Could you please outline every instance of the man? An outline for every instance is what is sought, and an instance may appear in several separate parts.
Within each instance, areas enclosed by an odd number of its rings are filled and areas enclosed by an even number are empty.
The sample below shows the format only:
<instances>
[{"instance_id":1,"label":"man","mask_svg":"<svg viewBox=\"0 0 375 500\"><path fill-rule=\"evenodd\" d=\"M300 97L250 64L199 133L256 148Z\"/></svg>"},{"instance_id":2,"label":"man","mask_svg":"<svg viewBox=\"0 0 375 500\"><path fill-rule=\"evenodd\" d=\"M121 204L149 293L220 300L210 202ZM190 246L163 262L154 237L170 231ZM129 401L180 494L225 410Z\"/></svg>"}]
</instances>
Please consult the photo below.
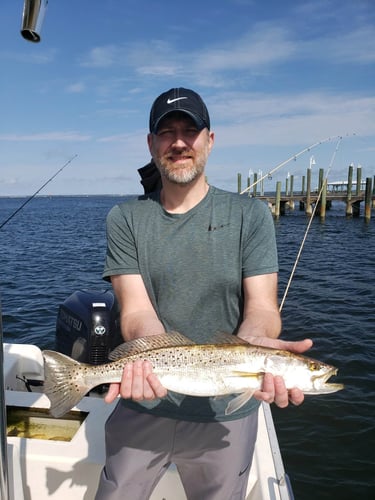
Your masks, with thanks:
<instances>
[{"instance_id":1,"label":"man","mask_svg":"<svg viewBox=\"0 0 375 500\"><path fill-rule=\"evenodd\" d=\"M287 342L276 340L280 333L281 323L277 301L277 256L272 215L261 201L223 191L208 185L205 178L205 166L214 142L208 111L200 96L190 89L174 88L160 95L154 102L150 114L149 150L161 177L162 187L159 191L122 203L111 210L107 223L108 248L104 278L110 279L121 309L121 330L125 340L177 330L199 344L215 338L216 332L225 331L234 334L251 343L303 352L311 346L311 341ZM168 393L155 375L148 361L125 365L121 384L111 384L105 401L112 402L119 394L122 398L106 424L106 443L107 457L96 500L146 500L171 462L176 464L189 500L239 500L244 498L257 431L257 410L261 399L282 407L288 406L288 399L297 405L303 401L303 393L297 389L287 392L282 378L266 374L262 389L237 411L225 416L226 405L236 395L220 398L199 398Z\"/></svg>"}]
</instances>

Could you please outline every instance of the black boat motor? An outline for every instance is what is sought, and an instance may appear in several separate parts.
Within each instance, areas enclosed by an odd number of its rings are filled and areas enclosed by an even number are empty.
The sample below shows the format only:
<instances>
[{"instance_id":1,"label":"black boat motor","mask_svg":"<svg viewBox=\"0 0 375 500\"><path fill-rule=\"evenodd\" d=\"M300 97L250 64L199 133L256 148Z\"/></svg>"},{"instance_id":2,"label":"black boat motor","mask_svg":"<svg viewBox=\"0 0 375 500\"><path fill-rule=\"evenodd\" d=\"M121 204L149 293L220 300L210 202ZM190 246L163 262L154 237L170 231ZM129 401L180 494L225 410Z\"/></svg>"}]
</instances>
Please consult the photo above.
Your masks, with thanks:
<instances>
[{"instance_id":1,"label":"black boat motor","mask_svg":"<svg viewBox=\"0 0 375 500\"><path fill-rule=\"evenodd\" d=\"M78 290L71 294L59 307L56 325L56 341L55 350L69 356L78 361L96 365L108 362L108 353L123 341L120 330L120 322L118 305L112 290L98 291Z\"/></svg>"}]
</instances>

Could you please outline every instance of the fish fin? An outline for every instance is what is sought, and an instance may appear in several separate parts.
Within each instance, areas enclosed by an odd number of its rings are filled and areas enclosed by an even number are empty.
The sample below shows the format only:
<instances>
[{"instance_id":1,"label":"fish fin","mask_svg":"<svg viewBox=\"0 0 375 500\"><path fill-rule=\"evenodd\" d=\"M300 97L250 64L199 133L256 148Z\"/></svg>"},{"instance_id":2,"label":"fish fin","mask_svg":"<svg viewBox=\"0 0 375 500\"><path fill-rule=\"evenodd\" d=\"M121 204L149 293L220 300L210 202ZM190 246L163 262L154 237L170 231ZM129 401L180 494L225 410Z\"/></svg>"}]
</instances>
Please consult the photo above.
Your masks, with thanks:
<instances>
[{"instance_id":1,"label":"fish fin","mask_svg":"<svg viewBox=\"0 0 375 500\"><path fill-rule=\"evenodd\" d=\"M211 396L211 399L214 401L219 401L225 398L228 398L228 395L226 394L223 395Z\"/></svg>"},{"instance_id":2,"label":"fish fin","mask_svg":"<svg viewBox=\"0 0 375 500\"><path fill-rule=\"evenodd\" d=\"M241 408L243 406L251 399L255 391L256 390L252 388L243 392L231 400L228 404L225 410L225 415L230 415Z\"/></svg>"},{"instance_id":3,"label":"fish fin","mask_svg":"<svg viewBox=\"0 0 375 500\"><path fill-rule=\"evenodd\" d=\"M179 407L184 399L185 399L186 395L181 393L176 393L178 392L168 390L167 397L168 400L173 403Z\"/></svg>"},{"instance_id":4,"label":"fish fin","mask_svg":"<svg viewBox=\"0 0 375 500\"><path fill-rule=\"evenodd\" d=\"M113 361L129 356L155 349L169 347L174 347L188 345L194 345L193 341L178 332L167 332L169 333L143 337L131 340L119 345L109 354L108 358Z\"/></svg>"},{"instance_id":5,"label":"fish fin","mask_svg":"<svg viewBox=\"0 0 375 500\"><path fill-rule=\"evenodd\" d=\"M63 354L53 351L46 350L42 352L44 360L44 392L51 402L50 411L51 415L58 418L65 414L79 402L93 387L84 384L83 377L76 376L85 365Z\"/></svg>"},{"instance_id":6,"label":"fish fin","mask_svg":"<svg viewBox=\"0 0 375 500\"><path fill-rule=\"evenodd\" d=\"M122 358L155 349L161 348L182 346L191 345L195 345L197 344L184 335L177 332L171 331L166 334L152 335L131 340L123 343L118 346L109 354L108 359L111 361L115 361ZM211 339L204 342L200 342L199 345L210 345L214 344L225 345L245 345L249 344L245 340L241 339L235 335L223 332L217 332Z\"/></svg>"},{"instance_id":7,"label":"fish fin","mask_svg":"<svg viewBox=\"0 0 375 500\"><path fill-rule=\"evenodd\" d=\"M225 332L216 332L210 340L206 342L203 343L206 344L219 344L240 345L248 345L248 342L247 342L236 335Z\"/></svg>"}]
</instances>

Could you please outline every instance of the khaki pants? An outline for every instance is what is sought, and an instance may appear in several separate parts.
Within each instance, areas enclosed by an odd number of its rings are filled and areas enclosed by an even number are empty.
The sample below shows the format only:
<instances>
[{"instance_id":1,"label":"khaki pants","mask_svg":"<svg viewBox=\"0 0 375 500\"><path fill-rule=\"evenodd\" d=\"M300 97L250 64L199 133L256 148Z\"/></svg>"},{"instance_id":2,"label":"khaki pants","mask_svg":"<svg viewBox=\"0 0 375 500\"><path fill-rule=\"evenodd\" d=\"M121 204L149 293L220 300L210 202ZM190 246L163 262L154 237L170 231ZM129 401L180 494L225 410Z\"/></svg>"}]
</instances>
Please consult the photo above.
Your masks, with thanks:
<instances>
[{"instance_id":1,"label":"khaki pants","mask_svg":"<svg viewBox=\"0 0 375 500\"><path fill-rule=\"evenodd\" d=\"M226 422L201 423L168 419L134 411L125 407L120 402L106 423L106 463L101 475L99 486L95 500L147 500L160 479L172 462L176 465L186 492L188 500L244 500L257 432L258 410L244 418Z\"/></svg>"}]
</instances>

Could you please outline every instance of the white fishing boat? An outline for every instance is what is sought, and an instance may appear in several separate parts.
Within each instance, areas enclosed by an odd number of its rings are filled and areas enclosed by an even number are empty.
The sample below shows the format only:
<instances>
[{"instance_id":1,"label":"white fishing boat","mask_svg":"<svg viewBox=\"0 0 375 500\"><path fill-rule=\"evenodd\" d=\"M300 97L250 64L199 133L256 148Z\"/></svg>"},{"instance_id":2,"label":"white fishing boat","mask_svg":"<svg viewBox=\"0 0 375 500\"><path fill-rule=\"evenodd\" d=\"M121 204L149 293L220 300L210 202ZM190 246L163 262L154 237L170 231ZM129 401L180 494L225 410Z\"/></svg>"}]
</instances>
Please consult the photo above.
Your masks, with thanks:
<instances>
[{"instance_id":1,"label":"white fishing boat","mask_svg":"<svg viewBox=\"0 0 375 500\"><path fill-rule=\"evenodd\" d=\"M43 366L42 353L36 346L23 344L4 344L4 366L5 398L8 411L8 430L7 447L10 500L92 500L94 496L105 457L104 448L104 423L113 407L104 403L100 397L86 397L66 416L56 419L48 415L49 400L34 383L43 380ZM287 477L285 473L269 407L264 403L259 410L259 428L254 457L247 490L247 500L278 499L284 500L293 498ZM187 500L176 469L173 464L153 492L151 500ZM28 392L29 380L32 385L32 392Z\"/></svg>"},{"instance_id":2,"label":"white fishing boat","mask_svg":"<svg viewBox=\"0 0 375 500\"><path fill-rule=\"evenodd\" d=\"M50 402L43 392L44 373L42 351L34 345L5 343L3 347L3 370L7 419L6 463L1 465L7 469L7 482L10 500L93 500L105 459L104 438L104 424L114 406L103 403L100 391L91 393L67 414L60 418L51 417L48 410ZM247 489L246 500L285 500L294 498L283 464L269 406L263 403L259 410L259 427L254 456ZM112 293L97 294L91 303L90 318L82 314L93 295L81 291L74 294L60 308L57 325L66 341L70 334L63 329L69 326L71 340L64 348L82 353L82 346L91 343L91 356L98 357L98 348L102 349L105 335L97 335L94 331L103 331L103 326L111 323ZM176 467L172 464L152 494L151 500L187 500ZM93 327L85 334L85 323Z\"/></svg>"}]
</instances>

